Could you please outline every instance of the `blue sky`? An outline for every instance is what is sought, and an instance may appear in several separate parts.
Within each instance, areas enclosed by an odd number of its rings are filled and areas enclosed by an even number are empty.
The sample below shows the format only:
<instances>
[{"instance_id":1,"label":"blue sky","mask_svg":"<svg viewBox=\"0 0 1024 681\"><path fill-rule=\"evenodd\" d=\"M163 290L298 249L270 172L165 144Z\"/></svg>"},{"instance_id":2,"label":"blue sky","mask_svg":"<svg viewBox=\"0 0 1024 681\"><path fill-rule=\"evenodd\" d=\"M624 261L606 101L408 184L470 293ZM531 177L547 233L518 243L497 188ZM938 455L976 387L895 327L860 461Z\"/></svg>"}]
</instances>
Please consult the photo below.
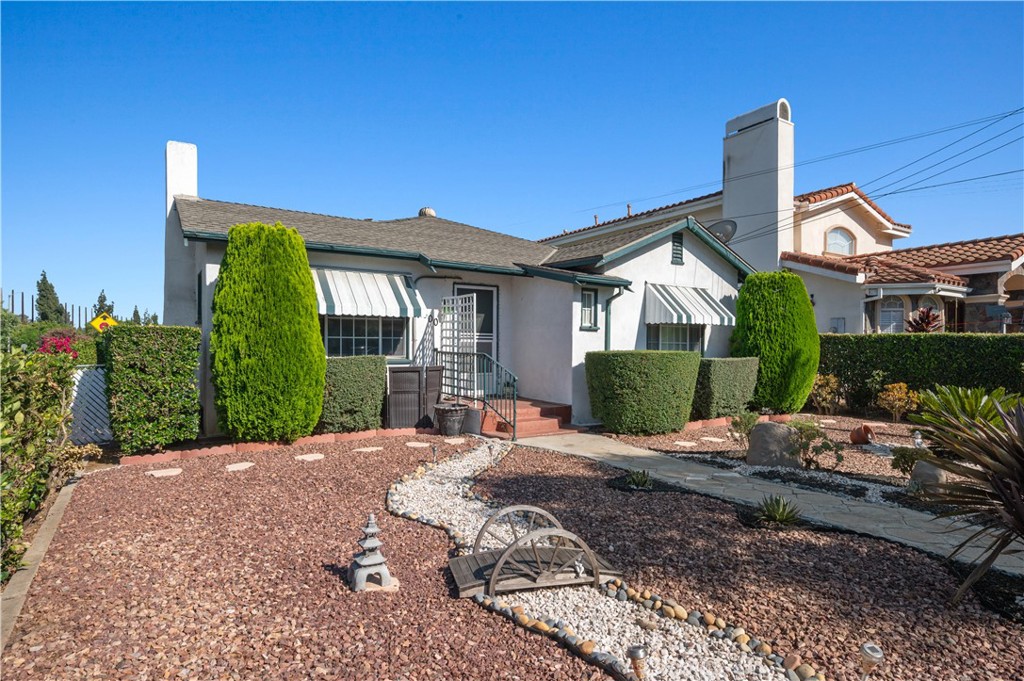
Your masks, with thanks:
<instances>
[{"instance_id":1,"label":"blue sky","mask_svg":"<svg viewBox=\"0 0 1024 681\"><path fill-rule=\"evenodd\" d=\"M716 190L721 176L721 140L727 119L783 96L793 104L797 163L1024 107L1024 7L1021 3L715 4L36 4L4 2L0 8L2 56L2 286L32 292L43 268L66 303L91 305L102 287L121 313L162 307L164 142L173 138L199 146L199 193L205 197L356 217L402 218L429 204L441 216L534 239L623 214L628 200L638 211ZM903 247L1024 230L1021 173L877 199L890 214L916 228ZM981 127L977 125L796 168L797 192L852 181L864 184ZM1002 132L1000 137L912 181L1011 141L1010 145L924 183L929 184L1024 168L1019 114L888 179L895 179Z\"/></svg>"}]
</instances>

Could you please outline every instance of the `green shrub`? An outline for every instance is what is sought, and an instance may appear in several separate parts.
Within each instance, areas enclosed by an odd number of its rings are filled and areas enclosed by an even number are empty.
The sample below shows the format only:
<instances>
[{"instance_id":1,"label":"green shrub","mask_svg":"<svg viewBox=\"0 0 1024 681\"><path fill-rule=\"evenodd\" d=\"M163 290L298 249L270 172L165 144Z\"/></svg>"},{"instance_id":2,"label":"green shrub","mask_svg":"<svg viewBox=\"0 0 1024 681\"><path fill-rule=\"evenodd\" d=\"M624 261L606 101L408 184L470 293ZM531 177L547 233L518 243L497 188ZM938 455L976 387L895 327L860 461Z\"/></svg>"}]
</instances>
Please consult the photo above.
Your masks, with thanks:
<instances>
[{"instance_id":1,"label":"green shrub","mask_svg":"<svg viewBox=\"0 0 1024 681\"><path fill-rule=\"evenodd\" d=\"M648 470L633 470L626 475L625 484L629 487L637 489L651 489L653 486L653 481Z\"/></svg>"},{"instance_id":2,"label":"green shrub","mask_svg":"<svg viewBox=\"0 0 1024 681\"><path fill-rule=\"evenodd\" d=\"M836 376L829 374L818 374L815 379L810 396L810 400L815 407L819 414L835 414L837 410L840 396L839 387L839 381Z\"/></svg>"},{"instance_id":3,"label":"green shrub","mask_svg":"<svg viewBox=\"0 0 1024 681\"><path fill-rule=\"evenodd\" d=\"M386 357L381 356L360 356L362 357L327 358L325 387L322 413L316 431L322 433L335 433L354 432L379 428L381 424L381 413L386 391L387 373Z\"/></svg>"},{"instance_id":4,"label":"green shrub","mask_svg":"<svg viewBox=\"0 0 1024 681\"><path fill-rule=\"evenodd\" d=\"M319 323L315 291L304 243L297 231L278 224L251 223L232 226L214 294L210 344L217 411L223 431L240 440L293 440L312 433L320 418L323 405L326 359Z\"/></svg>"},{"instance_id":5,"label":"green shrub","mask_svg":"<svg viewBox=\"0 0 1024 681\"><path fill-rule=\"evenodd\" d=\"M802 464L806 469L822 470L821 455L830 454L834 456L834 461L830 470L834 471L844 460L843 452L844 448L843 443L830 439L820 425L814 421L795 419L788 424L795 430L794 443Z\"/></svg>"},{"instance_id":6,"label":"green shrub","mask_svg":"<svg viewBox=\"0 0 1024 681\"><path fill-rule=\"evenodd\" d=\"M44 332L39 341L39 347L46 343L48 339L70 339L73 350L77 353L76 364L81 365L88 365L97 364L97 337L92 334L78 330L68 325L51 328Z\"/></svg>"},{"instance_id":7,"label":"green shrub","mask_svg":"<svg viewBox=\"0 0 1024 681\"><path fill-rule=\"evenodd\" d=\"M755 356L759 358L758 378L752 402L756 409L768 409L781 413L793 413L804 405L812 388L819 364L819 337L816 329L814 311L802 280L798 275L788 272L759 272L748 276L740 289L736 307L737 324L732 337L732 356L737 357Z\"/></svg>"},{"instance_id":8,"label":"green shrub","mask_svg":"<svg viewBox=\"0 0 1024 681\"><path fill-rule=\"evenodd\" d=\"M821 358L819 372L837 375L848 406L854 410L864 410L875 395L867 386L873 371L885 371L884 384L903 382L912 390L920 391L940 385L983 388L990 391L1001 387L1012 392L1024 392L1024 372L1021 367L1024 357L1024 334L919 333L911 334L821 334Z\"/></svg>"},{"instance_id":9,"label":"green shrub","mask_svg":"<svg viewBox=\"0 0 1024 681\"><path fill-rule=\"evenodd\" d=\"M891 464L892 468L908 476L912 473L914 467L917 461L929 454L929 450L925 448L907 447L893 447Z\"/></svg>"},{"instance_id":10,"label":"green shrub","mask_svg":"<svg viewBox=\"0 0 1024 681\"><path fill-rule=\"evenodd\" d=\"M19 348L24 345L27 351L31 351L36 349L40 346L42 338L48 333L56 329L64 327L64 325L58 322L46 322L38 321L36 322L24 323L13 326L10 331L10 344L12 348Z\"/></svg>"},{"instance_id":11,"label":"green shrub","mask_svg":"<svg viewBox=\"0 0 1024 681\"><path fill-rule=\"evenodd\" d=\"M736 415L745 410L752 399L757 380L758 360L755 356L741 358L701 358L694 399L693 412L693 419L707 419Z\"/></svg>"},{"instance_id":12,"label":"green shrub","mask_svg":"<svg viewBox=\"0 0 1024 681\"><path fill-rule=\"evenodd\" d=\"M199 432L199 395L196 377L199 361L200 329L192 327L118 325L105 332L107 363L107 388L111 431L124 453L160 448L165 445L197 437Z\"/></svg>"},{"instance_id":13,"label":"green shrub","mask_svg":"<svg viewBox=\"0 0 1024 681\"><path fill-rule=\"evenodd\" d=\"M645 434L677 431L684 427L690 414L700 361L699 353L678 351L638 351L589 351L584 360L592 413L610 432L628 434Z\"/></svg>"},{"instance_id":14,"label":"green shrub","mask_svg":"<svg viewBox=\"0 0 1024 681\"><path fill-rule=\"evenodd\" d=\"M17 568L25 548L20 542L24 523L39 507L49 490L63 484L74 466L66 446L71 413L74 357L64 352L52 353L24 352L17 346L10 352L0 352L0 373L4 377L0 394L0 484L0 537L2 541L2 566L0 570L0 581L6 581L12 570Z\"/></svg>"}]
</instances>

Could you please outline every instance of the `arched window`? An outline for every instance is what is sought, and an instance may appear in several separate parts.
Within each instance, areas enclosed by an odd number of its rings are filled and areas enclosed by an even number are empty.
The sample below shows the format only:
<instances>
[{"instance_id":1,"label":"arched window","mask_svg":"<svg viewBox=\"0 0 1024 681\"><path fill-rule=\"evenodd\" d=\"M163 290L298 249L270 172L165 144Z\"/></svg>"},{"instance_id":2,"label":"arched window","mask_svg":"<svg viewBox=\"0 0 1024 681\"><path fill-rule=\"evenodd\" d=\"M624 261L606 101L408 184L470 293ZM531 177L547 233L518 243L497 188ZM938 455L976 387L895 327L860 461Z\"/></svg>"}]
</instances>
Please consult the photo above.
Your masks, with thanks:
<instances>
[{"instance_id":1,"label":"arched window","mask_svg":"<svg viewBox=\"0 0 1024 681\"><path fill-rule=\"evenodd\" d=\"M854 255L855 251L855 240L853 235L845 229L838 227L834 227L828 232L826 238L826 252L841 255Z\"/></svg>"},{"instance_id":2,"label":"arched window","mask_svg":"<svg viewBox=\"0 0 1024 681\"><path fill-rule=\"evenodd\" d=\"M879 331L882 333L899 333L904 331L904 313L905 313L903 300L897 296L888 296L880 301L879 324Z\"/></svg>"}]
</instances>

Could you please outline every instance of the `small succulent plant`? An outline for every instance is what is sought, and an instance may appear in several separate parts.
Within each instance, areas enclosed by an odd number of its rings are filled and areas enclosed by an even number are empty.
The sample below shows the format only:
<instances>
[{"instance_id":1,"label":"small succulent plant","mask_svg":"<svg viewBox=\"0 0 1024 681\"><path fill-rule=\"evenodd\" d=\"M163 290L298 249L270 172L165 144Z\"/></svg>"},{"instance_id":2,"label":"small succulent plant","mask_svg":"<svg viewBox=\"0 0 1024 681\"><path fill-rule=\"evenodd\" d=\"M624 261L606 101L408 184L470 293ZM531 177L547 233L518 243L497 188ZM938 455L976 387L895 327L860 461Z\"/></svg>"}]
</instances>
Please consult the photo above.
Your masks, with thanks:
<instances>
[{"instance_id":1,"label":"small succulent plant","mask_svg":"<svg viewBox=\"0 0 1024 681\"><path fill-rule=\"evenodd\" d=\"M801 510L795 503L780 495L765 496L757 510L757 518L763 522L774 523L785 525L791 525L798 521Z\"/></svg>"},{"instance_id":2,"label":"small succulent plant","mask_svg":"<svg viewBox=\"0 0 1024 681\"><path fill-rule=\"evenodd\" d=\"M649 472L645 470L639 470L637 471L631 471L626 477L625 484L630 487L641 489L650 489L652 486L652 479Z\"/></svg>"}]
</instances>

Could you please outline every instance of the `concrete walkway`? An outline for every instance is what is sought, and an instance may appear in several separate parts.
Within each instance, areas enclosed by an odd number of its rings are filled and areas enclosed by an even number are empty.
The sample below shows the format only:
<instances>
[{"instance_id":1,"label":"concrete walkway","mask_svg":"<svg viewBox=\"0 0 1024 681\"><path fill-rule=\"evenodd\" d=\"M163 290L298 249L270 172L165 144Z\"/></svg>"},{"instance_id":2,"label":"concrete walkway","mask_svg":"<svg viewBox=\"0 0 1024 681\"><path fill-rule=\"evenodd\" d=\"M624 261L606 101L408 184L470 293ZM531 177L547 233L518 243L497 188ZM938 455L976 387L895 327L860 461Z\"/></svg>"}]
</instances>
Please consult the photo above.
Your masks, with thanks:
<instances>
[{"instance_id":1,"label":"concrete walkway","mask_svg":"<svg viewBox=\"0 0 1024 681\"><path fill-rule=\"evenodd\" d=\"M801 489L790 485L742 475L694 461L675 458L658 452L639 448L598 435L579 433L519 439L519 444L583 457L625 470L647 470L657 479L696 492L731 502L757 506L765 496L778 494L795 501L802 509L801 517L815 523L882 538L944 558L962 541L973 533L966 524L904 508L844 498L824 492ZM1004 552L995 563L996 567L1008 573L1024 576L1024 552L1009 556ZM957 559L972 560L980 554L980 548L967 548ZM978 543L982 550L989 543L982 538Z\"/></svg>"}]
</instances>

